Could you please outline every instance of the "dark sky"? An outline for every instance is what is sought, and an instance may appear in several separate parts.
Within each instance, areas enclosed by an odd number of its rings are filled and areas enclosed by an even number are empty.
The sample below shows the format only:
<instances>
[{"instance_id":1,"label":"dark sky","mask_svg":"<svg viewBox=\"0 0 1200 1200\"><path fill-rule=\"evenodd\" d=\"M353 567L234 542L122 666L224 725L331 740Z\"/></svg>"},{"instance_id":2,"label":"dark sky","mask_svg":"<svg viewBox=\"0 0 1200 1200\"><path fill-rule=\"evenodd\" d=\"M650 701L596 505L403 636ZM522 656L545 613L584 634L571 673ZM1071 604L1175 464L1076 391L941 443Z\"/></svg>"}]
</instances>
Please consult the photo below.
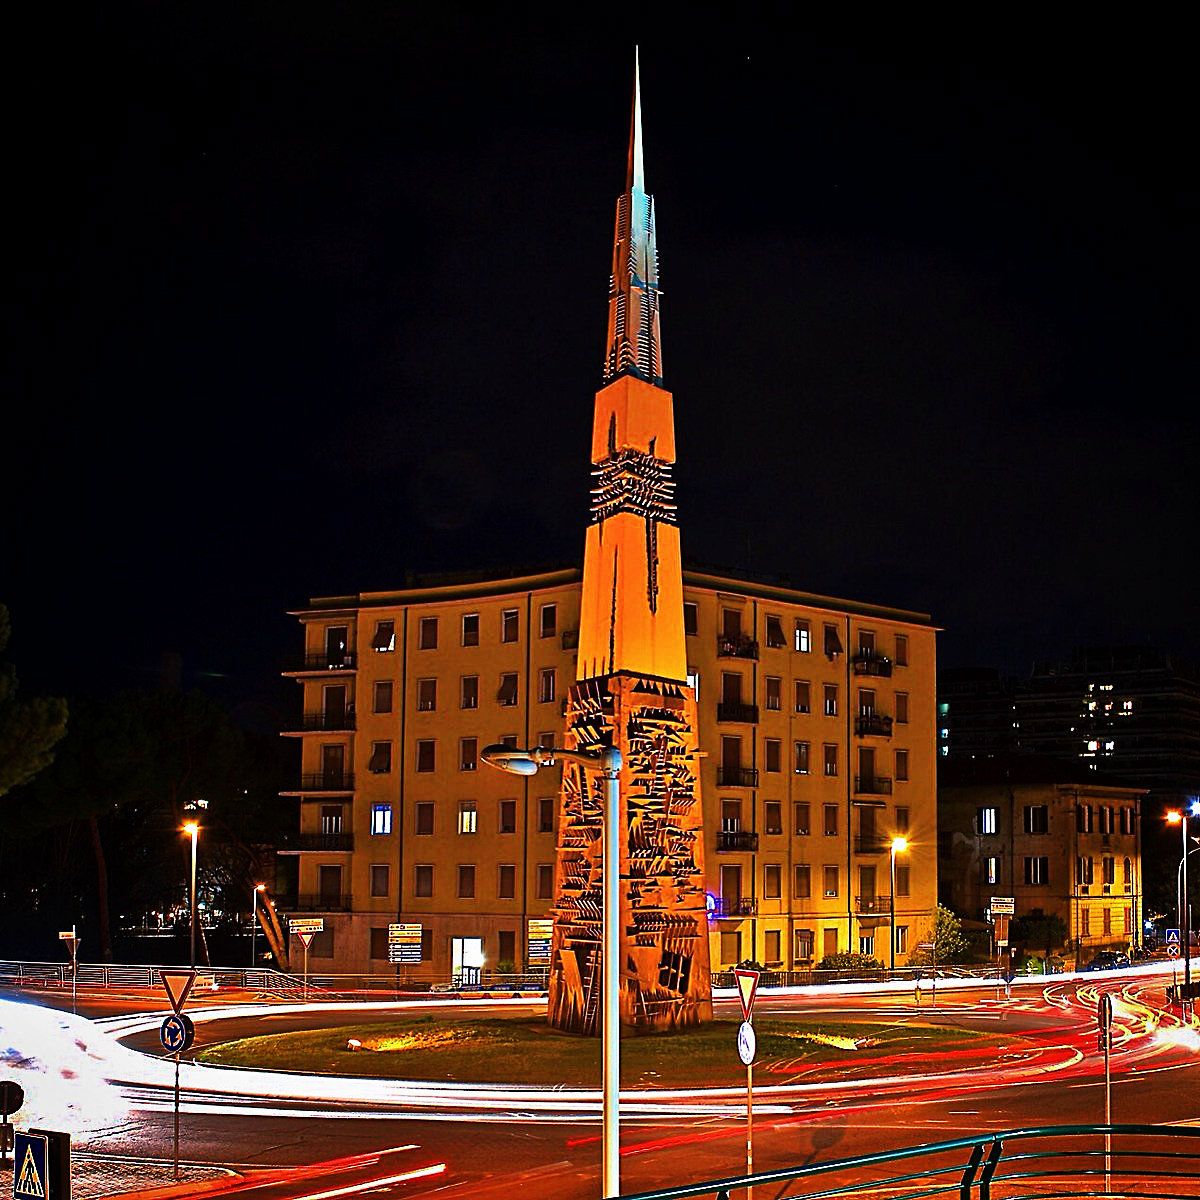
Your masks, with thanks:
<instances>
[{"instance_id":1,"label":"dark sky","mask_svg":"<svg viewBox=\"0 0 1200 1200\"><path fill-rule=\"evenodd\" d=\"M789 579L803 589L930 611L942 626L942 664L990 663L1018 671L1083 641L1148 641L1195 655L1195 206L1192 72L1181 39L1150 25L1106 29L896 25L818 32L763 8L718 21L697 8L686 27L622 22L620 6L552 19L375 4L310 6L104 5L27 13L9 37L8 158L11 353L5 387L0 592L15 616L14 658L28 686L69 691L138 682L167 647L244 695L266 687L297 634L285 611L317 593L398 586L406 571L579 561L587 506L588 434L603 345L614 198L622 187L634 40L641 41L647 184L657 199L667 383L676 396L681 518L689 558Z\"/></svg>"}]
</instances>

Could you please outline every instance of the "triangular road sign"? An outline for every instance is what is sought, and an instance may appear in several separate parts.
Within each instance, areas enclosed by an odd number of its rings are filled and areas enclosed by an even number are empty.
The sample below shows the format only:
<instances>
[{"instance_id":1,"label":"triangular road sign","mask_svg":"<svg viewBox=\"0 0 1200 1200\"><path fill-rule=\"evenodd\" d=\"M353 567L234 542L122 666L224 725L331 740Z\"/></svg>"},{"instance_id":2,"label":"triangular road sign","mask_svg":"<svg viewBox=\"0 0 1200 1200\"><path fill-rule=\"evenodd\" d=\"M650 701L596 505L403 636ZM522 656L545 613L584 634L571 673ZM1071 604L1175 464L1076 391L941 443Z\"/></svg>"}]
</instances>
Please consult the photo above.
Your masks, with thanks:
<instances>
[{"instance_id":1,"label":"triangular road sign","mask_svg":"<svg viewBox=\"0 0 1200 1200\"><path fill-rule=\"evenodd\" d=\"M759 978L759 972L751 970L735 969L734 973L743 1015L745 1021L750 1021L756 994Z\"/></svg>"},{"instance_id":2,"label":"triangular road sign","mask_svg":"<svg viewBox=\"0 0 1200 1200\"><path fill-rule=\"evenodd\" d=\"M194 970L181 970L159 970L160 980L174 1012L178 1015L182 1010L189 996L195 982L198 973Z\"/></svg>"},{"instance_id":3,"label":"triangular road sign","mask_svg":"<svg viewBox=\"0 0 1200 1200\"><path fill-rule=\"evenodd\" d=\"M1181 942L1181 931L1177 928L1170 928L1166 930L1166 944L1170 945L1172 944L1179 945Z\"/></svg>"},{"instance_id":4,"label":"triangular road sign","mask_svg":"<svg viewBox=\"0 0 1200 1200\"><path fill-rule=\"evenodd\" d=\"M307 930L296 931L296 936L300 939L305 949L308 949L317 931Z\"/></svg>"},{"instance_id":5,"label":"triangular road sign","mask_svg":"<svg viewBox=\"0 0 1200 1200\"><path fill-rule=\"evenodd\" d=\"M39 1174L37 1164L34 1157L32 1145L26 1143L26 1153L14 1186L14 1195L21 1197L45 1197L46 1193L44 1184Z\"/></svg>"}]
</instances>

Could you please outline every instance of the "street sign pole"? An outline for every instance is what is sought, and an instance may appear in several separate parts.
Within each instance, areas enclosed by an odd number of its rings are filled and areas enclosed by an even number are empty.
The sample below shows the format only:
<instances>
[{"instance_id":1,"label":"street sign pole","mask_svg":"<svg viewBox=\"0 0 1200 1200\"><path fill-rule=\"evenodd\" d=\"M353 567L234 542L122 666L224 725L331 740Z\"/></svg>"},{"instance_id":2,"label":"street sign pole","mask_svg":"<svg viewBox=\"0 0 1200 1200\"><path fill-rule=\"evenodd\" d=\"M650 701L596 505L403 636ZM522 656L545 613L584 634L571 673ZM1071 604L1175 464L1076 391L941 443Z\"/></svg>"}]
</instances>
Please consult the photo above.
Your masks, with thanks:
<instances>
[{"instance_id":1,"label":"street sign pole","mask_svg":"<svg viewBox=\"0 0 1200 1200\"><path fill-rule=\"evenodd\" d=\"M738 1033L738 1052L747 1069L747 1105L746 1170L747 1176L753 1175L753 1066L756 1050L756 1041L752 1021L753 1010L760 972L735 968L734 975L744 1019ZM753 1186L747 1185L747 1200L752 1200Z\"/></svg>"},{"instance_id":2,"label":"street sign pole","mask_svg":"<svg viewBox=\"0 0 1200 1200\"><path fill-rule=\"evenodd\" d=\"M1108 1128L1112 1125L1110 1057L1112 1036L1112 1000L1110 994L1106 993L1099 997L1097 1018L1099 1029L1099 1039L1104 1058L1105 1114L1105 1193L1111 1193L1111 1134Z\"/></svg>"},{"instance_id":3,"label":"street sign pole","mask_svg":"<svg viewBox=\"0 0 1200 1200\"><path fill-rule=\"evenodd\" d=\"M174 1128L173 1151L173 1177L178 1182L180 1175L179 1154L180 1136L180 1055L178 1051L174 1056Z\"/></svg>"}]
</instances>

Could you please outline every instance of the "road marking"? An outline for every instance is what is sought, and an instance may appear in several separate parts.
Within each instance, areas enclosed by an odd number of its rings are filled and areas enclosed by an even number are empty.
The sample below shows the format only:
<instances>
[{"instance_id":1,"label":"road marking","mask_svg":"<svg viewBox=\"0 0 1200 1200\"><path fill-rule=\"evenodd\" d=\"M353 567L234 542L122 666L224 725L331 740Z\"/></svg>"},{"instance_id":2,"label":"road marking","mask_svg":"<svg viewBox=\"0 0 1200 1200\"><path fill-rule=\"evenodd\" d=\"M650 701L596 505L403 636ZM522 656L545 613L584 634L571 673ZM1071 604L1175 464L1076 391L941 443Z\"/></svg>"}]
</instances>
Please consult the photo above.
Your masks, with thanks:
<instances>
[{"instance_id":1,"label":"road marking","mask_svg":"<svg viewBox=\"0 0 1200 1200\"><path fill-rule=\"evenodd\" d=\"M307 1194L295 1198L295 1200L328 1200L332 1198L370 1190L375 1190L398 1183L439 1174L445 1171L446 1163L440 1163L433 1166L416 1170L393 1176L370 1180L340 1188Z\"/></svg>"}]
</instances>

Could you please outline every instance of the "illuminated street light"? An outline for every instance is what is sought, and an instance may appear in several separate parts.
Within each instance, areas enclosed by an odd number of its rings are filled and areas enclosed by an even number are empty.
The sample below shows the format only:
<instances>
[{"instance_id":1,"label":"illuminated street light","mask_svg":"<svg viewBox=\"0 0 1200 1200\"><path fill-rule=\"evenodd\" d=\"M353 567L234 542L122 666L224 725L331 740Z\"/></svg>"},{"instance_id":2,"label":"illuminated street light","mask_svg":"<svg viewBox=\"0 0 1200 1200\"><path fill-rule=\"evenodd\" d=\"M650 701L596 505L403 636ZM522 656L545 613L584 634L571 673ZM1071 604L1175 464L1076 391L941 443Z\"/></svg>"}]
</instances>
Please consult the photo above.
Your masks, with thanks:
<instances>
[{"instance_id":1,"label":"illuminated street light","mask_svg":"<svg viewBox=\"0 0 1200 1200\"><path fill-rule=\"evenodd\" d=\"M1183 944L1182 949L1184 960L1184 976L1182 1008L1185 1019L1189 1018L1192 1009L1190 964L1191 952L1190 909L1188 891L1187 859L1189 855L1188 838L1188 816L1200 817L1200 798L1193 798L1187 808L1181 811L1173 809L1166 814L1167 824L1179 824L1181 828L1182 844L1182 857L1179 870L1178 917Z\"/></svg>"},{"instance_id":2,"label":"illuminated street light","mask_svg":"<svg viewBox=\"0 0 1200 1200\"><path fill-rule=\"evenodd\" d=\"M895 966L896 935L895 912L896 880L896 854L906 852L908 848L908 840L901 836L895 836L890 843L890 916L889 929L890 951L890 969L894 974Z\"/></svg>"},{"instance_id":3,"label":"illuminated street light","mask_svg":"<svg viewBox=\"0 0 1200 1200\"><path fill-rule=\"evenodd\" d=\"M252 947L251 964L252 968L257 966L256 952L257 918L257 909L258 897L260 893L265 892L267 886L263 883L259 883L254 886L252 897Z\"/></svg>"},{"instance_id":4,"label":"illuminated street light","mask_svg":"<svg viewBox=\"0 0 1200 1200\"><path fill-rule=\"evenodd\" d=\"M485 763L498 769L523 776L535 776L540 767L553 765L556 760L572 761L591 769L599 769L606 783L603 859L602 961L603 969L602 1041L603 1073L602 1101L603 1117L602 1196L619 1197L619 1093L620 1071L619 964L619 830L617 816L619 809L619 774L623 761L619 748L603 746L584 750L569 750L553 747L512 748L502 743L485 747L480 756Z\"/></svg>"},{"instance_id":5,"label":"illuminated street light","mask_svg":"<svg viewBox=\"0 0 1200 1200\"><path fill-rule=\"evenodd\" d=\"M188 821L183 824L182 831L191 837L190 934L190 965L194 971L196 965L197 886L197 853L198 835L200 827L197 821Z\"/></svg>"}]
</instances>

